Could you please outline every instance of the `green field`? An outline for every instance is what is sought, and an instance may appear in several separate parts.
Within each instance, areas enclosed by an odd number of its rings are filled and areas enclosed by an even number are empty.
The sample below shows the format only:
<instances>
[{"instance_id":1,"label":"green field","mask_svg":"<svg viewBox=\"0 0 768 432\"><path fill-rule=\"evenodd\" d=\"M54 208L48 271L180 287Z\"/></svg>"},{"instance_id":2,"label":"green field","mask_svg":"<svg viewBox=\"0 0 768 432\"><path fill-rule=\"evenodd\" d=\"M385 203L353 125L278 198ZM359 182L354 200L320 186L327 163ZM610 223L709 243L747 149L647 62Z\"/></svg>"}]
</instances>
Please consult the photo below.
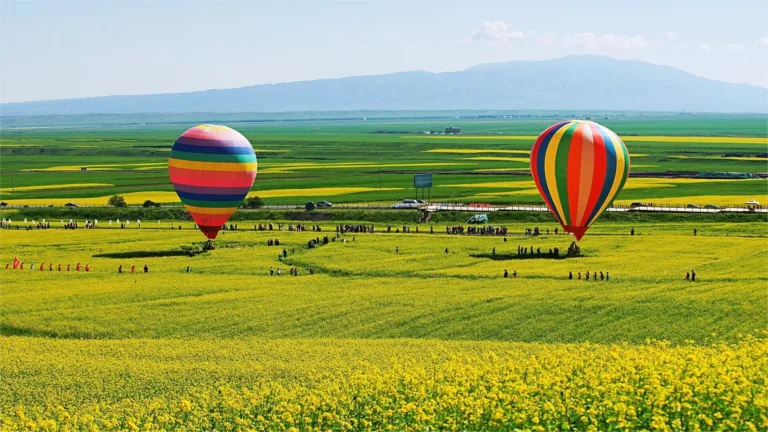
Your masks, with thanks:
<instances>
[{"instance_id":1,"label":"green field","mask_svg":"<svg viewBox=\"0 0 768 432\"><path fill-rule=\"evenodd\" d=\"M18 258L26 268L0 270L0 430L234 430L304 431L455 430L768 430L768 221L765 214L610 213L603 215L579 243L583 256L562 256L574 237L554 233L557 224L549 213L503 212L489 214L492 224L509 228L506 236L447 235L446 226L465 224L467 213L437 212L429 224L417 224L418 211L360 210L239 210L232 219L239 229L220 233L213 251L198 250L204 239L180 207L150 208L61 207L67 201L103 206L108 196L119 192L132 202L173 199L165 164L170 146L193 118L168 115L149 123L143 116L5 119L0 144L0 199L13 204L31 203L30 208L1 209L0 216L14 219L10 229L0 229L0 268ZM545 112L507 119L451 119L444 113L363 114L379 120L319 120L309 113L294 121L277 114L267 123L249 122L246 115L221 116L250 139L259 157L259 173L252 192L271 204L293 204L323 199L341 203L386 202L410 197L413 172L436 171L432 198L470 202L541 202L523 161L530 138L559 117ZM626 138L635 169L652 177L632 177L617 201L736 204L768 198L767 180L711 180L691 177L701 171L766 172L765 116L671 116L609 113L601 122ZM347 233L312 250L306 245L311 238L335 237L337 224L373 224L375 233ZM457 138L409 133L441 128L448 124L464 127L466 135ZM96 229L63 230L59 220L100 220ZM322 232L288 230L297 223L319 224ZM257 231L256 224L283 223L283 230ZM44 219L52 223L49 230L23 229ZM668 170L691 174L685 178L662 178ZM610 280L585 279L586 272L610 275ZM541 249L542 254L518 255L517 248ZM524 236L525 229L539 226L542 236ZM556 260L547 254L555 246L562 252ZM269 239L279 239L281 246L266 246ZM122 230L116 220L132 222ZM694 269L697 281L685 280Z\"/></svg>"},{"instance_id":2,"label":"green field","mask_svg":"<svg viewBox=\"0 0 768 432\"><path fill-rule=\"evenodd\" d=\"M412 174L416 172L436 172L432 199L446 201L506 203L542 203L529 178L528 154L534 137L549 125L568 115L528 115L522 118L496 119L437 117L429 121L407 118L370 120L294 121L249 122L235 116L229 124L242 132L253 143L259 162L259 173L251 194L262 196L268 204L300 204L310 200L324 199L337 203L391 202L413 196ZM139 205L147 199L167 203L179 202L169 184L166 166L169 150L178 135L200 118L169 118L177 123L116 126L100 124L53 128L20 126L3 129L0 139L0 199L12 205L61 205L70 200L82 205L105 205L108 197L116 193L125 194L129 204ZM632 161L632 173L661 178L671 171L691 176L701 172L732 171L750 173L768 173L768 129L764 116L676 116L611 114L596 119L626 138ZM736 205L752 199L762 203L768 198L768 184L763 180L714 180L693 182L676 178L650 188L645 179L633 178L617 199L618 204L641 200L659 203ZM446 124L463 127L463 136L434 136L418 134L426 130L442 130Z\"/></svg>"}]
</instances>

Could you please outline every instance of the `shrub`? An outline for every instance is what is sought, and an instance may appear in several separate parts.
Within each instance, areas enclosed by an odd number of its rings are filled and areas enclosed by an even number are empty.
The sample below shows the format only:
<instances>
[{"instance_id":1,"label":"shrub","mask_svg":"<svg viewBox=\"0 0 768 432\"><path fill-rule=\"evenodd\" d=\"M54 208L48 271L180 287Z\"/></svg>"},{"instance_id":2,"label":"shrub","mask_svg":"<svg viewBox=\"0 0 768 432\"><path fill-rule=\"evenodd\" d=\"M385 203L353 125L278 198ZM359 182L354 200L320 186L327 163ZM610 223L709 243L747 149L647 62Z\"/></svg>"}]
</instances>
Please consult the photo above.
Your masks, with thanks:
<instances>
[{"instance_id":1,"label":"shrub","mask_svg":"<svg viewBox=\"0 0 768 432\"><path fill-rule=\"evenodd\" d=\"M112 207L120 208L125 207L127 207L127 204L123 196L117 195L113 195L115 196L110 197L107 204Z\"/></svg>"},{"instance_id":2,"label":"shrub","mask_svg":"<svg viewBox=\"0 0 768 432\"><path fill-rule=\"evenodd\" d=\"M243 208L254 209L260 208L264 206L265 204L263 200L259 197L257 196L253 196L255 197L250 197L246 198L246 199L242 205Z\"/></svg>"}]
</instances>

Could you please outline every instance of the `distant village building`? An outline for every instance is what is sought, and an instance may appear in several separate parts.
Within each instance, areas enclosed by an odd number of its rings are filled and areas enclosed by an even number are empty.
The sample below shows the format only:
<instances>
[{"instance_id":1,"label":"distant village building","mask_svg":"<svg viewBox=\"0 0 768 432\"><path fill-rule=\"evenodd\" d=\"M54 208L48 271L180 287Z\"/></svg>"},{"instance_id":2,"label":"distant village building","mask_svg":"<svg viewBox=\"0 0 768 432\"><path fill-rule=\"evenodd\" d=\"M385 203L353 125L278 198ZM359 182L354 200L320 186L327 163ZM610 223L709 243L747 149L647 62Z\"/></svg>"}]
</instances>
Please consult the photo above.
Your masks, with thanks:
<instances>
[{"instance_id":1,"label":"distant village building","mask_svg":"<svg viewBox=\"0 0 768 432\"><path fill-rule=\"evenodd\" d=\"M461 128L457 127L449 126L451 127L446 127L444 131L445 134L460 134L462 133Z\"/></svg>"}]
</instances>

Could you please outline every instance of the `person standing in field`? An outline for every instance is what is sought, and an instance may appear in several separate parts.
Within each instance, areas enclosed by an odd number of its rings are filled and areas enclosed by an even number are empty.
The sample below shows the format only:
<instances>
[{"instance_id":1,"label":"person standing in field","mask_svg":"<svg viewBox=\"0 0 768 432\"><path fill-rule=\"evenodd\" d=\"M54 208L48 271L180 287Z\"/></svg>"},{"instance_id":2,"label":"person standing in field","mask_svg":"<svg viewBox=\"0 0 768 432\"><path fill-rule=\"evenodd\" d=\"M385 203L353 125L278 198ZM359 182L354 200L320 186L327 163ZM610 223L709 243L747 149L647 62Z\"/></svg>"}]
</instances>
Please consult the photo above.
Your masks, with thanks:
<instances>
[{"instance_id":1,"label":"person standing in field","mask_svg":"<svg viewBox=\"0 0 768 432\"><path fill-rule=\"evenodd\" d=\"M507 269L505 269L503 275L504 278L508 278L508 273Z\"/></svg>"},{"instance_id":2,"label":"person standing in field","mask_svg":"<svg viewBox=\"0 0 768 432\"><path fill-rule=\"evenodd\" d=\"M399 248L400 247L396 246L396 251L394 252L399 253Z\"/></svg>"},{"instance_id":3,"label":"person standing in field","mask_svg":"<svg viewBox=\"0 0 768 432\"><path fill-rule=\"evenodd\" d=\"M121 264L118 268L118 273L122 273L122 266Z\"/></svg>"},{"instance_id":4,"label":"person standing in field","mask_svg":"<svg viewBox=\"0 0 768 432\"><path fill-rule=\"evenodd\" d=\"M31 263L30 266L30 270L34 270L34 263Z\"/></svg>"},{"instance_id":5,"label":"person standing in field","mask_svg":"<svg viewBox=\"0 0 768 432\"><path fill-rule=\"evenodd\" d=\"M686 275L686 280L690 280L690 272L687 272Z\"/></svg>"},{"instance_id":6,"label":"person standing in field","mask_svg":"<svg viewBox=\"0 0 768 432\"><path fill-rule=\"evenodd\" d=\"M87 272L91 271L90 270L89 264L86 264L85 267L85 271Z\"/></svg>"},{"instance_id":7,"label":"person standing in field","mask_svg":"<svg viewBox=\"0 0 768 432\"><path fill-rule=\"evenodd\" d=\"M604 280L604 274L601 270L600 275L600 279L601 281Z\"/></svg>"},{"instance_id":8,"label":"person standing in field","mask_svg":"<svg viewBox=\"0 0 768 432\"><path fill-rule=\"evenodd\" d=\"M135 271L135 265L132 265L131 268L131 273L134 273Z\"/></svg>"},{"instance_id":9,"label":"person standing in field","mask_svg":"<svg viewBox=\"0 0 768 432\"><path fill-rule=\"evenodd\" d=\"M587 280L587 282L590 278L590 273L588 270L586 273L585 280Z\"/></svg>"},{"instance_id":10,"label":"person standing in field","mask_svg":"<svg viewBox=\"0 0 768 432\"><path fill-rule=\"evenodd\" d=\"M278 266L277 271L277 275L280 276L281 274L281 270Z\"/></svg>"},{"instance_id":11,"label":"person standing in field","mask_svg":"<svg viewBox=\"0 0 768 432\"><path fill-rule=\"evenodd\" d=\"M609 281L610 279L610 277L609 272L606 272L606 281Z\"/></svg>"},{"instance_id":12,"label":"person standing in field","mask_svg":"<svg viewBox=\"0 0 768 432\"><path fill-rule=\"evenodd\" d=\"M80 263L78 262L76 266L76 271L80 272L78 271L80 271L80 267L81 267Z\"/></svg>"},{"instance_id":13,"label":"person standing in field","mask_svg":"<svg viewBox=\"0 0 768 432\"><path fill-rule=\"evenodd\" d=\"M49 266L49 271L53 271L52 263L50 263Z\"/></svg>"},{"instance_id":14,"label":"person standing in field","mask_svg":"<svg viewBox=\"0 0 768 432\"><path fill-rule=\"evenodd\" d=\"M517 274L516 270L513 270L513 278L517 278Z\"/></svg>"},{"instance_id":15,"label":"person standing in field","mask_svg":"<svg viewBox=\"0 0 768 432\"><path fill-rule=\"evenodd\" d=\"M694 270L691 270L691 281L695 281L696 279L696 274Z\"/></svg>"},{"instance_id":16,"label":"person standing in field","mask_svg":"<svg viewBox=\"0 0 768 432\"><path fill-rule=\"evenodd\" d=\"M569 271L568 279L571 280L573 279L573 276L571 271Z\"/></svg>"},{"instance_id":17,"label":"person standing in field","mask_svg":"<svg viewBox=\"0 0 768 432\"><path fill-rule=\"evenodd\" d=\"M147 264L145 264L143 268L144 272L144 273L148 273L149 270Z\"/></svg>"},{"instance_id":18,"label":"person standing in field","mask_svg":"<svg viewBox=\"0 0 768 432\"><path fill-rule=\"evenodd\" d=\"M269 272L270 276L273 276L274 274L274 268L272 267L271 266Z\"/></svg>"},{"instance_id":19,"label":"person standing in field","mask_svg":"<svg viewBox=\"0 0 768 432\"><path fill-rule=\"evenodd\" d=\"M693 229L693 235L696 236L697 236L697 229Z\"/></svg>"},{"instance_id":20,"label":"person standing in field","mask_svg":"<svg viewBox=\"0 0 768 432\"><path fill-rule=\"evenodd\" d=\"M66 271L69 272L70 270L70 264L67 264L67 266Z\"/></svg>"}]
</instances>

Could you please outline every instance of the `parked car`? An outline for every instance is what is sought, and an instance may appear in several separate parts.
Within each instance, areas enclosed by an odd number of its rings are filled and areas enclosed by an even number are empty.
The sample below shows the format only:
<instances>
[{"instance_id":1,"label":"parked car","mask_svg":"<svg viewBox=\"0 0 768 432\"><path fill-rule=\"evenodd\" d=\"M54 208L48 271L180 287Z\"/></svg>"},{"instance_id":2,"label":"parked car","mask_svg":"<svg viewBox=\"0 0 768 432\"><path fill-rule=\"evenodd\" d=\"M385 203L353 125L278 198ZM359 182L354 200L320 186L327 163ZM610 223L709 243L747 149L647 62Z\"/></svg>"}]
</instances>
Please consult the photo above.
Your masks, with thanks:
<instances>
[{"instance_id":1,"label":"parked car","mask_svg":"<svg viewBox=\"0 0 768 432\"><path fill-rule=\"evenodd\" d=\"M68 203L64 204L65 207L76 208L78 208L78 205L72 202L66 202Z\"/></svg>"},{"instance_id":2,"label":"parked car","mask_svg":"<svg viewBox=\"0 0 768 432\"><path fill-rule=\"evenodd\" d=\"M644 203L640 202L633 202L630 204L630 208L643 207L645 207L648 206Z\"/></svg>"},{"instance_id":3,"label":"parked car","mask_svg":"<svg viewBox=\"0 0 768 432\"><path fill-rule=\"evenodd\" d=\"M716 205L712 204L708 204L703 207L706 209L720 209L720 207Z\"/></svg>"},{"instance_id":4,"label":"parked car","mask_svg":"<svg viewBox=\"0 0 768 432\"><path fill-rule=\"evenodd\" d=\"M427 203L426 201L421 199L417 199L416 201L420 204L422 205L426 205Z\"/></svg>"},{"instance_id":5,"label":"parked car","mask_svg":"<svg viewBox=\"0 0 768 432\"><path fill-rule=\"evenodd\" d=\"M685 208L694 209L698 209L701 207L695 204L689 204L685 206L687 207Z\"/></svg>"},{"instance_id":6,"label":"parked car","mask_svg":"<svg viewBox=\"0 0 768 432\"><path fill-rule=\"evenodd\" d=\"M319 208L330 208L332 207L332 203L322 200L316 203L316 206Z\"/></svg>"},{"instance_id":7,"label":"parked car","mask_svg":"<svg viewBox=\"0 0 768 432\"><path fill-rule=\"evenodd\" d=\"M403 202L393 204L391 208L404 209L412 208L414 209L419 208L420 205L418 201L414 199L405 199L401 201Z\"/></svg>"}]
</instances>

